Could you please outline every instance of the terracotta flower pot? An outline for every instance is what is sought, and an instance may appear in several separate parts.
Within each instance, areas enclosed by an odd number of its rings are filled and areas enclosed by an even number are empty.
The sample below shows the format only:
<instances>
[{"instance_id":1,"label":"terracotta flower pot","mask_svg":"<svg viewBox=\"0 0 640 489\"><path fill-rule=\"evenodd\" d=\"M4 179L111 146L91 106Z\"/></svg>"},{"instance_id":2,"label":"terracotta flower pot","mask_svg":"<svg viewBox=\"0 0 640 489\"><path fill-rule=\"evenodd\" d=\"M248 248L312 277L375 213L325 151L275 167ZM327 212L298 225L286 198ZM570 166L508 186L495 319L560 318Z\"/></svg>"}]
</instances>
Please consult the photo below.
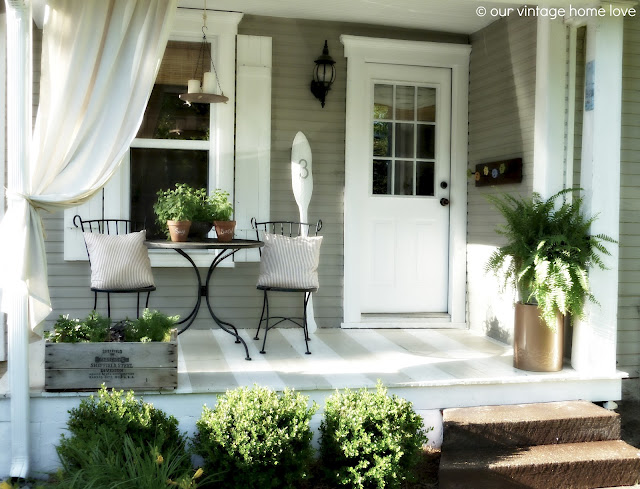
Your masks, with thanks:
<instances>
[{"instance_id":1,"label":"terracotta flower pot","mask_svg":"<svg viewBox=\"0 0 640 489\"><path fill-rule=\"evenodd\" d=\"M236 221L214 221L215 230L217 235L218 242L229 242L233 239L236 223Z\"/></svg>"},{"instance_id":2,"label":"terracotta flower pot","mask_svg":"<svg viewBox=\"0 0 640 489\"><path fill-rule=\"evenodd\" d=\"M553 372L561 370L563 365L564 319L563 314L557 313L555 329L549 328L540 316L537 305L517 303L515 307L514 342L514 367L519 369L540 372Z\"/></svg>"},{"instance_id":3,"label":"terracotta flower pot","mask_svg":"<svg viewBox=\"0 0 640 489\"><path fill-rule=\"evenodd\" d=\"M176 221L168 220L167 223L170 233L171 241L178 242L187 241L191 224L191 221Z\"/></svg>"},{"instance_id":4,"label":"terracotta flower pot","mask_svg":"<svg viewBox=\"0 0 640 489\"><path fill-rule=\"evenodd\" d=\"M189 237L192 238L201 240L207 237L207 235L213 226L213 221L209 222L210 221L192 221L191 226L189 232Z\"/></svg>"}]
</instances>

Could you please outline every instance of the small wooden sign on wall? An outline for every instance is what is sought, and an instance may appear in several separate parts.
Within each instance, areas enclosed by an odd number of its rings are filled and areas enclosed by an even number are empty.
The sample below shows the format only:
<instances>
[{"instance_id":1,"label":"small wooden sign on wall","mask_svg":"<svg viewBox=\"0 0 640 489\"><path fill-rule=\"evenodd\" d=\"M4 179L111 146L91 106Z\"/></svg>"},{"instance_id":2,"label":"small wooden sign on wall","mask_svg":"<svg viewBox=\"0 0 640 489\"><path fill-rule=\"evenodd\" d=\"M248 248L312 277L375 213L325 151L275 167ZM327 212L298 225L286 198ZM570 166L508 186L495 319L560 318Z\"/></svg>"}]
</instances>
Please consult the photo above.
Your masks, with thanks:
<instances>
[{"instance_id":1,"label":"small wooden sign on wall","mask_svg":"<svg viewBox=\"0 0 640 489\"><path fill-rule=\"evenodd\" d=\"M518 183L522 182L522 158L516 158L512 159L494 162L477 164L475 168L475 185L476 187Z\"/></svg>"}]
</instances>

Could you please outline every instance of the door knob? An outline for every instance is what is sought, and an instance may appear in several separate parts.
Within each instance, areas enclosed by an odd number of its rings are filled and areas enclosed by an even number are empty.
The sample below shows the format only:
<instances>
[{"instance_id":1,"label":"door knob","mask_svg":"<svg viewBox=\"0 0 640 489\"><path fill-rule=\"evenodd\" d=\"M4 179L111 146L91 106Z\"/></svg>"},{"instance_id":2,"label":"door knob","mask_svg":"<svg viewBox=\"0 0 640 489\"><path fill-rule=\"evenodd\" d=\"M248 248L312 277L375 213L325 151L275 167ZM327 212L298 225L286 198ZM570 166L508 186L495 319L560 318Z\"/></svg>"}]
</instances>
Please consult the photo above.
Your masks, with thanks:
<instances>
[{"instance_id":1,"label":"door knob","mask_svg":"<svg viewBox=\"0 0 640 489\"><path fill-rule=\"evenodd\" d=\"M440 205L444 207L444 206L448 206L450 202L449 199L445 198L441 198L440 201Z\"/></svg>"}]
</instances>

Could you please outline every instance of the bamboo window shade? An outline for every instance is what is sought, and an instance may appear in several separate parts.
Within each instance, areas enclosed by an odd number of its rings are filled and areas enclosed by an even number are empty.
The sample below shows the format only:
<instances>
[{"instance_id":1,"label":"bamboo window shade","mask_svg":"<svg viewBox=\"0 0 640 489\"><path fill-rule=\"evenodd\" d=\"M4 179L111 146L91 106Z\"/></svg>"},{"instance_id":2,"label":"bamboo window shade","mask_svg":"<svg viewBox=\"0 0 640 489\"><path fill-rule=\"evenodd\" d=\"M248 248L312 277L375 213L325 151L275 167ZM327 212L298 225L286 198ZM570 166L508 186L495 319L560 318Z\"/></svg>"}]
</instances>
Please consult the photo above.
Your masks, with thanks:
<instances>
[{"instance_id":1,"label":"bamboo window shade","mask_svg":"<svg viewBox=\"0 0 640 489\"><path fill-rule=\"evenodd\" d=\"M197 71L196 77L202 78L203 66L198 66L196 70L196 65L198 61L198 56L201 46L201 42L169 41L165 50L164 56L156 79L156 84L171 85L182 85L186 88L188 80L194 78L194 71Z\"/></svg>"}]
</instances>

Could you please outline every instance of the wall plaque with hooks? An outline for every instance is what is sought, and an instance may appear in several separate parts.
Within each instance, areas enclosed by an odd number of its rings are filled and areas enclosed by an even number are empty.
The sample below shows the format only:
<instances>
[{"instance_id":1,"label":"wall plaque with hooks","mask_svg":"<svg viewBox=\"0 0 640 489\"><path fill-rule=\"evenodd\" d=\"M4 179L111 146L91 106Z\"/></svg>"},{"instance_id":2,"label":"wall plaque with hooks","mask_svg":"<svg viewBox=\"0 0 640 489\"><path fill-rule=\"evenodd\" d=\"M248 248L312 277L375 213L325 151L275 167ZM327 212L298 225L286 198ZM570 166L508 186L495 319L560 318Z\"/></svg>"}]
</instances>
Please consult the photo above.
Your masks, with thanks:
<instances>
[{"instance_id":1,"label":"wall plaque with hooks","mask_svg":"<svg viewBox=\"0 0 640 489\"><path fill-rule=\"evenodd\" d=\"M475 173L474 175L476 187L518 183L522 182L522 158L511 159L487 163L483 163L475 165Z\"/></svg>"}]
</instances>

